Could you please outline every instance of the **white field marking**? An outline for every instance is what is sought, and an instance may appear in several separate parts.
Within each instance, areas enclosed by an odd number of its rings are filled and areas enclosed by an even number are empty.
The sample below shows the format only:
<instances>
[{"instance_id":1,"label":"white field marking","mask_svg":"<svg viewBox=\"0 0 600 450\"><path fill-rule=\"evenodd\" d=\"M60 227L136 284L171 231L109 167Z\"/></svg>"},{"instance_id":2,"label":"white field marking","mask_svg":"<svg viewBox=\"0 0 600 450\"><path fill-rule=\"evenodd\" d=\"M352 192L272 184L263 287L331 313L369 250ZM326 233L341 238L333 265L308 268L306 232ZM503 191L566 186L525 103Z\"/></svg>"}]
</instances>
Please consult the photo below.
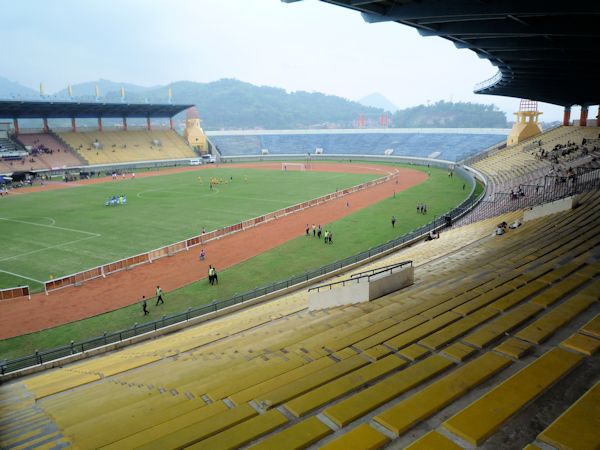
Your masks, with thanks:
<instances>
[{"instance_id":1,"label":"white field marking","mask_svg":"<svg viewBox=\"0 0 600 450\"><path fill-rule=\"evenodd\" d=\"M41 218L47 219L51 222L50 225L53 226L56 224L56 220L50 217L43 217Z\"/></svg>"},{"instance_id":2,"label":"white field marking","mask_svg":"<svg viewBox=\"0 0 600 450\"><path fill-rule=\"evenodd\" d=\"M54 225L46 225L32 222L24 221L13 219L0 217L0 221L1 220L12 222L38 226L42 227L58 229L68 231L89 235L95 237L99 237L102 235L95 233L89 232L81 230L74 229L56 226Z\"/></svg>"},{"instance_id":3,"label":"white field marking","mask_svg":"<svg viewBox=\"0 0 600 450\"><path fill-rule=\"evenodd\" d=\"M63 243L45 247L41 249L31 251L8 257L0 258L0 262L15 259L37 253L67 245L76 243L94 238L101 237L101 235L95 235L71 241Z\"/></svg>"},{"instance_id":4,"label":"white field marking","mask_svg":"<svg viewBox=\"0 0 600 450\"><path fill-rule=\"evenodd\" d=\"M167 191L167 189L161 188L157 189L153 189L149 190L141 191L136 194L136 197L141 198L142 198L143 194L152 192L156 192Z\"/></svg>"},{"instance_id":5,"label":"white field marking","mask_svg":"<svg viewBox=\"0 0 600 450\"><path fill-rule=\"evenodd\" d=\"M18 274L4 270L0 269L0 273L1 272L11 275L21 278L29 280L42 284L44 284L44 282L33 278Z\"/></svg>"}]
</instances>

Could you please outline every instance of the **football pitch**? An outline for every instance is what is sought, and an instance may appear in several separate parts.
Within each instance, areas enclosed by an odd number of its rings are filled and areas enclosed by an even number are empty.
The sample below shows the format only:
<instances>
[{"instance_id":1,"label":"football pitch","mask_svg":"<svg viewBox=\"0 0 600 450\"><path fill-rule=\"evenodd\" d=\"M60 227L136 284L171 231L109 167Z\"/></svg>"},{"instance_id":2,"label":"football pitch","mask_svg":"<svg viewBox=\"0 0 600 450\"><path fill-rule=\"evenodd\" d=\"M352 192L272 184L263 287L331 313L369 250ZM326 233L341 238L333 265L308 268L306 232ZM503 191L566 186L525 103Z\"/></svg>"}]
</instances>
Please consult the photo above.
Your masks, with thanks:
<instances>
[{"instance_id":1,"label":"football pitch","mask_svg":"<svg viewBox=\"0 0 600 450\"><path fill-rule=\"evenodd\" d=\"M157 248L199 234L203 228L209 231L223 227L373 179L382 176L375 174L357 174L308 171L283 171L237 168L212 168L203 170L102 183L21 195L17 192L0 200L0 288L28 285L34 290L40 290L44 281L83 270ZM125 205L105 206L106 199L125 194L127 201ZM209 181L213 177L219 179L220 183L210 190Z\"/></svg>"}]
</instances>

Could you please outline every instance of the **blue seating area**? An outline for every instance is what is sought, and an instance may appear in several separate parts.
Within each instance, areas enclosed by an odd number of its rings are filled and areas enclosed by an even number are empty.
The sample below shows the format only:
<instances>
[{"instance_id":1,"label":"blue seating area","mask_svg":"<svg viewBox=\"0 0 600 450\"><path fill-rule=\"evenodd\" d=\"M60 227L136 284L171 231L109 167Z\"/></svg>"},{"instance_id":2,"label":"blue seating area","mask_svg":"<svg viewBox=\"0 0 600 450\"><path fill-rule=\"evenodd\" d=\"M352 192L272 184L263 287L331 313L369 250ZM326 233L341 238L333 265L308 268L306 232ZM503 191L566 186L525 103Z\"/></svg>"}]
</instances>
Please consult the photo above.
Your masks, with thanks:
<instances>
[{"instance_id":1,"label":"blue seating area","mask_svg":"<svg viewBox=\"0 0 600 450\"><path fill-rule=\"evenodd\" d=\"M386 149L394 149L393 156L410 156L427 157L436 153L436 158L454 161L460 160L476 153L505 139L502 135L495 134L413 133L337 133L332 133L274 134L232 135L221 135L210 133L209 137L213 144L217 146L223 156L246 155L259 155L262 149L267 149L270 154L299 154L314 153L316 148L323 148L324 154L354 154L383 155Z\"/></svg>"}]
</instances>

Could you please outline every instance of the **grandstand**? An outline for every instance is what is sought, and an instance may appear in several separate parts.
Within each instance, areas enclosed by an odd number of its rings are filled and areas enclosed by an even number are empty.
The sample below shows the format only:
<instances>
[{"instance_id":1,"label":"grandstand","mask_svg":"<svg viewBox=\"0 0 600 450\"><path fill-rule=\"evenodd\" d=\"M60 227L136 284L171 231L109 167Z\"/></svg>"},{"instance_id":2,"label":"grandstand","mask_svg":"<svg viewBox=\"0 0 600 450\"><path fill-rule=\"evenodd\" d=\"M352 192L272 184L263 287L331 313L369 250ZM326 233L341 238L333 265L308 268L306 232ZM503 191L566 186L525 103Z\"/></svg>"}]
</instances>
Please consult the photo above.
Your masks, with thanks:
<instances>
[{"instance_id":1,"label":"grandstand","mask_svg":"<svg viewBox=\"0 0 600 450\"><path fill-rule=\"evenodd\" d=\"M4 447L19 444L35 436L35 442L71 444L81 448L231 448L251 444L259 448L303 448L310 445L345 449L350 441L358 448L377 448L393 439L403 446L414 440L413 448L430 448L434 441L455 449L460 441L473 445L515 439L512 444L523 446L535 440L579 448L586 439L598 446L600 437L580 406L599 399L594 377L588 376L600 367L594 353L600 346L598 297L600 266L598 260L600 195L592 192L581 198L582 207L528 223L502 236L489 236L497 220L514 221L521 213L513 213L443 233L440 239L392 255L386 263L413 258L417 267L416 285L366 304L308 313L304 291L169 336L2 386ZM532 403L546 410L551 403L554 413L542 420L527 413ZM571 384L578 384L566 397L555 395ZM515 438L514 421L523 424ZM573 402L568 414L558 417Z\"/></svg>"},{"instance_id":2,"label":"grandstand","mask_svg":"<svg viewBox=\"0 0 600 450\"><path fill-rule=\"evenodd\" d=\"M510 147L503 151L499 152L480 162L476 162L473 166L485 172L495 184L509 187L519 183L529 183L547 174L554 167L559 167L566 171L569 166L577 166L589 162L592 158L600 156L600 145L585 145L583 141L598 138L599 129L595 127L562 126L553 129L543 134L534 138ZM555 161L551 157L540 158L541 148L550 153L555 146L566 146L570 142L574 142L572 152L565 156L558 155ZM581 158L587 156L590 158Z\"/></svg>"},{"instance_id":3,"label":"grandstand","mask_svg":"<svg viewBox=\"0 0 600 450\"><path fill-rule=\"evenodd\" d=\"M26 101L0 101L0 118L13 120L10 136L8 124L3 124L0 136L0 151L5 155L0 157L0 173L7 173L20 170L44 171L77 168L88 165L95 166L189 159L197 156L192 148L174 130L173 116L192 105L156 104L92 103ZM42 119L43 125L41 130L21 130L19 119ZM77 119L89 119L96 118L98 125L97 131L82 131L77 129ZM70 130L60 129L50 130L49 119L68 119L72 120ZM152 129L151 118L169 118L170 129ZM129 128L128 122L129 118L134 119L145 118L147 127L141 129ZM107 118L122 121L121 128L105 128L102 121Z\"/></svg>"},{"instance_id":4,"label":"grandstand","mask_svg":"<svg viewBox=\"0 0 600 450\"><path fill-rule=\"evenodd\" d=\"M58 132L57 136L90 165L99 165L143 161L178 159L193 158L197 156L187 143L173 130L130 130L126 131L104 130L103 131L69 132Z\"/></svg>"},{"instance_id":5,"label":"grandstand","mask_svg":"<svg viewBox=\"0 0 600 450\"><path fill-rule=\"evenodd\" d=\"M34 161L30 161L29 165L35 170L46 170L80 166L85 164L84 160L78 157L65 145L51 133L32 133L30 134L20 134L17 139L28 151Z\"/></svg>"},{"instance_id":6,"label":"grandstand","mask_svg":"<svg viewBox=\"0 0 600 450\"><path fill-rule=\"evenodd\" d=\"M296 131L288 130L272 131L206 132L210 139L224 157L237 156L260 155L262 149L268 149L269 153L274 155L293 154L314 154L316 148L323 148L325 155L384 155L385 150L392 148L395 156L407 156L428 157L432 155L440 159L456 161L466 158L505 139L509 130L498 129L478 130L472 129L458 130L444 129L417 130L405 129L374 129L372 130L312 130Z\"/></svg>"}]
</instances>

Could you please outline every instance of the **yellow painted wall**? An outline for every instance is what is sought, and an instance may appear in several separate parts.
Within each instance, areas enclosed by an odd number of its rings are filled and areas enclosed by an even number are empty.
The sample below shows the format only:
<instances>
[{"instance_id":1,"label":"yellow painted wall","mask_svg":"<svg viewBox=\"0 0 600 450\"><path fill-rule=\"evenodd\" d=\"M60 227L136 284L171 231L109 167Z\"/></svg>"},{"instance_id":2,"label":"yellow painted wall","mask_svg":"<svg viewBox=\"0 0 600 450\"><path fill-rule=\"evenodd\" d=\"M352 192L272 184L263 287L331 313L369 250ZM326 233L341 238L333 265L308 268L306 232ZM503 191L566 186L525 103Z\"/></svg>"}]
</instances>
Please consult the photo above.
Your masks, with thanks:
<instances>
[{"instance_id":1,"label":"yellow painted wall","mask_svg":"<svg viewBox=\"0 0 600 450\"><path fill-rule=\"evenodd\" d=\"M184 131L184 135L187 141L192 147L196 147L203 153L207 153L206 137L200 125L200 119L195 118L191 119L186 119L186 127Z\"/></svg>"},{"instance_id":2,"label":"yellow painted wall","mask_svg":"<svg viewBox=\"0 0 600 450\"><path fill-rule=\"evenodd\" d=\"M538 116L542 113L536 112L517 112L517 121L513 126L507 140L507 146L515 145L524 140L542 133L541 125L538 122Z\"/></svg>"}]
</instances>

